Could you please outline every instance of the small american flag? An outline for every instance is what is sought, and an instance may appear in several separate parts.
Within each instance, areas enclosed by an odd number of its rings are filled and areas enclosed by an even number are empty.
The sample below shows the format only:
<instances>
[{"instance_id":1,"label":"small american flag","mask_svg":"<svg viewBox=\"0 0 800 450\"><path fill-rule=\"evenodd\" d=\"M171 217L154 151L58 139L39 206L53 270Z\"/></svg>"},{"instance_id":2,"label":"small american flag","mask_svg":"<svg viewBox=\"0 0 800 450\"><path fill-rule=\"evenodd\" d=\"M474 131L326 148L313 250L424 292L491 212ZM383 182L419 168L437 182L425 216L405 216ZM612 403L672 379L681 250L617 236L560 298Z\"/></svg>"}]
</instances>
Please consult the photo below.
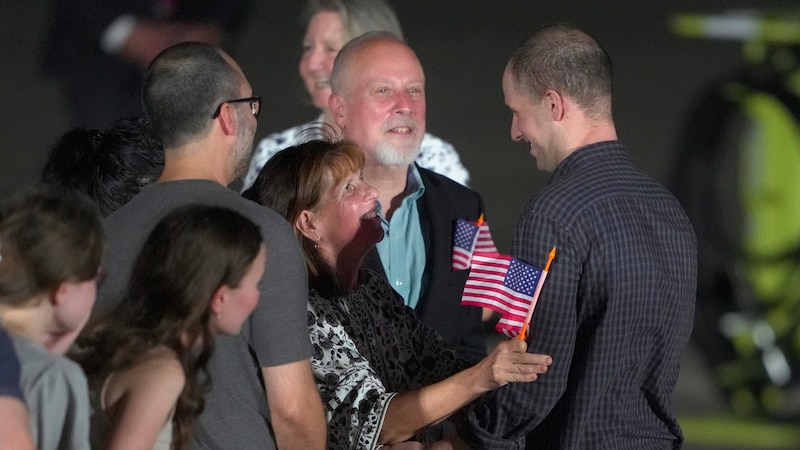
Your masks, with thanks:
<instances>
[{"instance_id":1,"label":"small american flag","mask_svg":"<svg viewBox=\"0 0 800 450\"><path fill-rule=\"evenodd\" d=\"M472 256L471 269L463 293L461 304L470 306L487 307L499 312L502 316L496 327L497 331L509 337L515 337L519 334L526 319L529 309L535 307L534 294L543 271L538 268L507 255L475 252Z\"/></svg>"},{"instance_id":2,"label":"small american flag","mask_svg":"<svg viewBox=\"0 0 800 450\"><path fill-rule=\"evenodd\" d=\"M452 270L464 270L470 267L473 252L497 253L497 249L494 243L487 223L480 220L477 222L472 222L462 219L458 219L455 228L452 256Z\"/></svg>"},{"instance_id":3,"label":"small american flag","mask_svg":"<svg viewBox=\"0 0 800 450\"><path fill-rule=\"evenodd\" d=\"M497 250L490 232L489 227L487 222L483 222L479 228L478 238L476 243L474 252L497 253Z\"/></svg>"},{"instance_id":4,"label":"small american flag","mask_svg":"<svg viewBox=\"0 0 800 450\"><path fill-rule=\"evenodd\" d=\"M452 270L463 270L469 268L479 229L477 224L459 218L456 224L454 238L452 254Z\"/></svg>"}]
</instances>

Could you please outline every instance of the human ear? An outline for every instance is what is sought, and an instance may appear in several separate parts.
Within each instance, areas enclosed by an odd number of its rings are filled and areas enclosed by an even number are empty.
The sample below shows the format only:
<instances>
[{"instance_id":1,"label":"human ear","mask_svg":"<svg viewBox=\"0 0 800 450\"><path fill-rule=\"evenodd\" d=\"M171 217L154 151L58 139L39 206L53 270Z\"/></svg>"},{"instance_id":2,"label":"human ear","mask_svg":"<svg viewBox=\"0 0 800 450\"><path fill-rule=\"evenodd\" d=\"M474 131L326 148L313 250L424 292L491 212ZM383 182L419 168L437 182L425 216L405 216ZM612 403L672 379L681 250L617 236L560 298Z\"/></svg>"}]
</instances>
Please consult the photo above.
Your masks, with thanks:
<instances>
[{"instance_id":1,"label":"human ear","mask_svg":"<svg viewBox=\"0 0 800 450\"><path fill-rule=\"evenodd\" d=\"M565 114L565 100L563 96L557 91L552 89L548 89L545 93L545 102L548 107L553 120L560 121L564 118Z\"/></svg>"},{"instance_id":2,"label":"human ear","mask_svg":"<svg viewBox=\"0 0 800 450\"><path fill-rule=\"evenodd\" d=\"M320 238L319 231L316 226L315 217L314 212L307 210L303 210L300 214L295 222L295 227L307 238L314 242L318 242Z\"/></svg>"},{"instance_id":3,"label":"human ear","mask_svg":"<svg viewBox=\"0 0 800 450\"><path fill-rule=\"evenodd\" d=\"M226 285L222 285L216 289L213 295L210 302L210 308L211 312L214 317L219 317L223 311L225 307L227 299L226 295L230 291L230 287Z\"/></svg>"},{"instance_id":4,"label":"human ear","mask_svg":"<svg viewBox=\"0 0 800 450\"><path fill-rule=\"evenodd\" d=\"M55 288L49 293L48 300L53 307L57 306L62 305L69 294L70 287L66 281L62 282Z\"/></svg>"},{"instance_id":5,"label":"human ear","mask_svg":"<svg viewBox=\"0 0 800 450\"><path fill-rule=\"evenodd\" d=\"M231 103L223 103L220 107L220 112L217 118L221 129L226 136L236 136L236 127L238 126L238 122L233 115L237 113Z\"/></svg>"},{"instance_id":6,"label":"human ear","mask_svg":"<svg viewBox=\"0 0 800 450\"><path fill-rule=\"evenodd\" d=\"M344 99L341 95L337 94L330 94L328 101L330 110L334 121L340 128L344 129L344 115L345 103Z\"/></svg>"}]
</instances>

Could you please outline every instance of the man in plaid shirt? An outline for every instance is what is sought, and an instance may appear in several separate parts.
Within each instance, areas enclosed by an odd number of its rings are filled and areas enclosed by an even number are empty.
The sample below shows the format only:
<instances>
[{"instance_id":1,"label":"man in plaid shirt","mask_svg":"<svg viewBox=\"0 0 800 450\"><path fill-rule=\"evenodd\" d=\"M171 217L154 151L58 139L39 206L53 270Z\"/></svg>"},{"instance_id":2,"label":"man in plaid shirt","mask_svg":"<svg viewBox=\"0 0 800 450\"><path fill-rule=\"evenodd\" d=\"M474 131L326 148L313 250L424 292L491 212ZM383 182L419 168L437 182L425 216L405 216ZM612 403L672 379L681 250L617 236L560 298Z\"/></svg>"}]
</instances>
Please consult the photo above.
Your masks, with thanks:
<instances>
[{"instance_id":1,"label":"man in plaid shirt","mask_svg":"<svg viewBox=\"0 0 800 450\"><path fill-rule=\"evenodd\" d=\"M606 52L587 34L570 26L556 25L540 29L517 50L506 67L503 79L505 102L513 113L511 136L516 141L527 141L539 169L553 173L548 185L524 206L512 244L512 255L528 263L542 262L553 245L558 249L531 322L528 351L553 355L553 365L536 383L510 384L473 403L459 431L456 447L483 449L663 449L680 447L684 437L672 410L672 394L677 382L681 355L688 343L693 323L697 270L695 234L680 205L668 191L638 170L617 137L611 111L611 62Z\"/></svg>"}]
</instances>

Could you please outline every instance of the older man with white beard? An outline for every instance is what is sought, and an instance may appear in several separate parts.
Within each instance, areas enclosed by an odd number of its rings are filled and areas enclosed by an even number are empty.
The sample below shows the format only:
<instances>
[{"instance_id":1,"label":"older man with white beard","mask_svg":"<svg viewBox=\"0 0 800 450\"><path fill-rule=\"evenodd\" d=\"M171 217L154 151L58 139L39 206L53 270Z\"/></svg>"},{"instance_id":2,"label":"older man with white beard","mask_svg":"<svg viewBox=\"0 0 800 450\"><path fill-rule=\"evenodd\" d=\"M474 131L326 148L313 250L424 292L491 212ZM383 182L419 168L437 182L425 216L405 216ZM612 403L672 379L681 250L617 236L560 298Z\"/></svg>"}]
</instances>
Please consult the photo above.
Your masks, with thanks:
<instances>
[{"instance_id":1,"label":"older man with white beard","mask_svg":"<svg viewBox=\"0 0 800 450\"><path fill-rule=\"evenodd\" d=\"M457 219L476 221L483 211L482 199L477 193L445 177L418 166L414 162L420 151L420 144L425 133L425 78L421 65L414 52L399 37L387 32L368 32L345 45L337 56L331 77L332 94L329 99L330 110L345 139L356 142L366 154L363 178L379 190L379 206L385 237L368 256L365 265L385 275L390 283L424 322L435 330L467 360L478 361L486 354L486 342L481 320L481 308L461 306L460 300L469 270L451 271L451 258L454 225Z\"/></svg>"}]
</instances>

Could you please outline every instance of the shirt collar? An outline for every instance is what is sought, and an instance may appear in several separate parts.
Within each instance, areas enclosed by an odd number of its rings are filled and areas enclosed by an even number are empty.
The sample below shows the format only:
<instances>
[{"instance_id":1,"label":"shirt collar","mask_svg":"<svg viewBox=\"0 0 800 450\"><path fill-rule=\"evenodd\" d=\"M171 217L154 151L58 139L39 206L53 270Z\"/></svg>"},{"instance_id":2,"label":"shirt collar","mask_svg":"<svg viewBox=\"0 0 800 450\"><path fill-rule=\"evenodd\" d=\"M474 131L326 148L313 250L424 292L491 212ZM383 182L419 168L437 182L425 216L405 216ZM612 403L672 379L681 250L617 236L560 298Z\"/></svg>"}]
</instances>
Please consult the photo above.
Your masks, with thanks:
<instances>
[{"instance_id":1,"label":"shirt collar","mask_svg":"<svg viewBox=\"0 0 800 450\"><path fill-rule=\"evenodd\" d=\"M409 202L415 202L425 193L425 187L418 169L416 163L409 165L407 176L406 187L404 191L404 197L401 208ZM383 219L382 205L378 201L378 213Z\"/></svg>"},{"instance_id":2,"label":"shirt collar","mask_svg":"<svg viewBox=\"0 0 800 450\"><path fill-rule=\"evenodd\" d=\"M424 195L425 187L416 164L410 164L407 176L406 190L403 194L407 197L412 197L411 200L415 200Z\"/></svg>"},{"instance_id":3,"label":"shirt collar","mask_svg":"<svg viewBox=\"0 0 800 450\"><path fill-rule=\"evenodd\" d=\"M625 153L624 147L620 141L615 140L611 141L603 141L587 145L574 151L563 160L555 169L550 179L551 180L558 178L587 165L594 166L608 160L609 153Z\"/></svg>"}]
</instances>

